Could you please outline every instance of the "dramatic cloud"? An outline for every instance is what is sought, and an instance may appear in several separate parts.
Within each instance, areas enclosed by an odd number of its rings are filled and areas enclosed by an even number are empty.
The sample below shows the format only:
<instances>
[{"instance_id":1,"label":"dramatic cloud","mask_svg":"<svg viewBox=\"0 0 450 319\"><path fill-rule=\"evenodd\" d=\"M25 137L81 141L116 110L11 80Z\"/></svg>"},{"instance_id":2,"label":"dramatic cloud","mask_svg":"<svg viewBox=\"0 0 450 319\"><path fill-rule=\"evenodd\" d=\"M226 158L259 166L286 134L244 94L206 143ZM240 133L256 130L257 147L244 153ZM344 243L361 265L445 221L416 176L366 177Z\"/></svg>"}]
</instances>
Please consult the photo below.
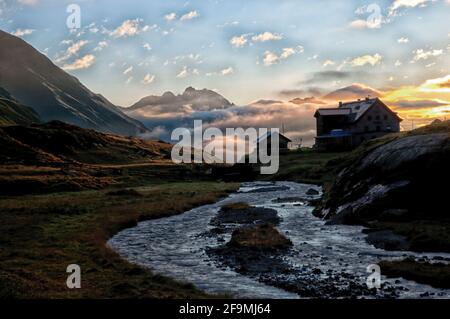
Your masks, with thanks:
<instances>
[{"instance_id":1,"label":"dramatic cloud","mask_svg":"<svg viewBox=\"0 0 450 319\"><path fill-rule=\"evenodd\" d=\"M155 79L155 75L148 74L147 73L142 81L143 84L149 84L153 83Z\"/></svg>"},{"instance_id":2,"label":"dramatic cloud","mask_svg":"<svg viewBox=\"0 0 450 319\"><path fill-rule=\"evenodd\" d=\"M74 55L78 53L80 49L88 43L90 42L85 40L81 40L77 42L70 45L62 55L56 59L56 62L62 62L69 59L70 58Z\"/></svg>"},{"instance_id":3,"label":"dramatic cloud","mask_svg":"<svg viewBox=\"0 0 450 319\"><path fill-rule=\"evenodd\" d=\"M304 98L296 98L290 101L290 103L293 103L298 105L307 104L315 104L317 105L326 104L326 102L320 100L314 97L306 97Z\"/></svg>"},{"instance_id":4,"label":"dramatic cloud","mask_svg":"<svg viewBox=\"0 0 450 319\"><path fill-rule=\"evenodd\" d=\"M266 32L259 34L252 37L252 40L255 42L265 42L270 41L279 40L283 39L282 35L276 34L269 32Z\"/></svg>"},{"instance_id":5,"label":"dramatic cloud","mask_svg":"<svg viewBox=\"0 0 450 319\"><path fill-rule=\"evenodd\" d=\"M379 54L377 53L373 55L365 55L354 58L353 58L350 62L352 66L357 67L363 66L367 64L374 66L380 63L382 59L382 56Z\"/></svg>"},{"instance_id":6,"label":"dramatic cloud","mask_svg":"<svg viewBox=\"0 0 450 319\"><path fill-rule=\"evenodd\" d=\"M436 92L445 93L450 92L450 75L447 75L447 76L439 78L434 79L430 79L428 80L419 87L419 90L423 92Z\"/></svg>"},{"instance_id":7,"label":"dramatic cloud","mask_svg":"<svg viewBox=\"0 0 450 319\"><path fill-rule=\"evenodd\" d=\"M19 37L21 37L25 36L30 35L36 31L33 29L17 29L16 31L12 32L12 35Z\"/></svg>"},{"instance_id":8,"label":"dramatic cloud","mask_svg":"<svg viewBox=\"0 0 450 319\"><path fill-rule=\"evenodd\" d=\"M184 21L191 20L195 18L199 17L199 15L197 11L191 11L181 16L180 21Z\"/></svg>"},{"instance_id":9,"label":"dramatic cloud","mask_svg":"<svg viewBox=\"0 0 450 319\"><path fill-rule=\"evenodd\" d=\"M315 72L309 75L309 77L305 80L300 82L301 85L307 85L319 83L326 83L344 80L347 79L354 80L360 78L366 77L368 73L361 71L333 71L323 71Z\"/></svg>"},{"instance_id":10,"label":"dramatic cloud","mask_svg":"<svg viewBox=\"0 0 450 319\"><path fill-rule=\"evenodd\" d=\"M321 98L328 100L340 101L362 99L369 96L372 97L379 97L384 94L380 91L360 83L355 83L351 85L334 91Z\"/></svg>"},{"instance_id":11,"label":"dramatic cloud","mask_svg":"<svg viewBox=\"0 0 450 319\"><path fill-rule=\"evenodd\" d=\"M73 63L69 64L65 64L62 68L67 71L90 68L89 67L95 62L95 56L90 54L74 61Z\"/></svg>"},{"instance_id":12,"label":"dramatic cloud","mask_svg":"<svg viewBox=\"0 0 450 319\"><path fill-rule=\"evenodd\" d=\"M411 61L416 62L420 60L426 60L432 57L435 57L443 54L443 49L437 50L432 49L427 51L423 49L419 49L414 51L413 50L414 55L413 60Z\"/></svg>"},{"instance_id":13,"label":"dramatic cloud","mask_svg":"<svg viewBox=\"0 0 450 319\"><path fill-rule=\"evenodd\" d=\"M308 87L310 88L300 89L282 90L277 94L281 97L290 99L293 98L305 97L316 96L320 96L324 94L324 93L323 89L316 87Z\"/></svg>"},{"instance_id":14,"label":"dramatic cloud","mask_svg":"<svg viewBox=\"0 0 450 319\"><path fill-rule=\"evenodd\" d=\"M450 103L446 103L432 100L401 100L399 101L391 102L390 105L396 108L405 109L423 109L439 107L443 106L450 105Z\"/></svg>"}]
</instances>

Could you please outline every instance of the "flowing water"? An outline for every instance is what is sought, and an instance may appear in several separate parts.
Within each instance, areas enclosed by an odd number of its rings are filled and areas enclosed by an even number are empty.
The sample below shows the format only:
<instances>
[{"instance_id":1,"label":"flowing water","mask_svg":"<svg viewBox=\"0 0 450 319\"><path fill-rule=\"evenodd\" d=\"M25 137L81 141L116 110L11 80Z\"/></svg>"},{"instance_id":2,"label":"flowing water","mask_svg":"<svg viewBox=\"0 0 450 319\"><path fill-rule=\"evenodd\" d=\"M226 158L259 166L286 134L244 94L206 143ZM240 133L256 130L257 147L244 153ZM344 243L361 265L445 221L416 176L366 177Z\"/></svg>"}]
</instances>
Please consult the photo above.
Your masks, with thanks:
<instances>
[{"instance_id":1,"label":"flowing water","mask_svg":"<svg viewBox=\"0 0 450 319\"><path fill-rule=\"evenodd\" d=\"M242 275L214 261L206 252L207 248L217 247L229 240L230 235L212 236L205 235L212 229L210 221L224 204L236 202L246 202L254 206L276 209L282 220L276 228L293 242L292 252L284 257L284 261L298 269L320 269L320 280L334 282L337 275L344 279L349 273L358 284L365 285L368 276L367 267L372 264L376 264L383 259L396 259L408 256L433 258L439 256L449 261L450 254L417 254L409 252L390 252L375 248L366 242L361 226L325 225L324 221L311 215L313 207L307 205L307 199L315 198L305 194L311 188L321 191L319 187L289 182L243 184L239 191L214 204L196 208L183 214L165 218L141 222L136 227L124 230L109 240L108 245L129 261L149 268L156 273L168 276L180 281L192 283L201 289L210 293L230 294L242 298L298 298L303 296L262 283L255 278ZM399 298L419 298L425 296L436 298L450 298L450 290L443 290L401 279L388 279L382 276L382 283L402 288L397 291ZM287 203L275 203L276 199L297 197L301 199ZM342 285L343 279L336 281L336 285Z\"/></svg>"}]
</instances>

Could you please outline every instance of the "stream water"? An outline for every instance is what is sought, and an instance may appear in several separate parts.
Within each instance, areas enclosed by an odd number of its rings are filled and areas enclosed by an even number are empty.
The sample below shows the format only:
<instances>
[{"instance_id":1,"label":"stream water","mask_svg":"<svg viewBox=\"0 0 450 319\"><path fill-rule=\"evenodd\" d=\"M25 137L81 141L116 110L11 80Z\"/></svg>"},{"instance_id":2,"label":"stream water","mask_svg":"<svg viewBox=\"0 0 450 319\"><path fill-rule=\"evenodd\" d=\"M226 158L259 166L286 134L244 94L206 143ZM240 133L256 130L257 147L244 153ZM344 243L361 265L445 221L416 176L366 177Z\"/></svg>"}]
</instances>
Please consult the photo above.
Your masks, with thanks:
<instances>
[{"instance_id":1,"label":"stream water","mask_svg":"<svg viewBox=\"0 0 450 319\"><path fill-rule=\"evenodd\" d=\"M180 281L192 283L201 289L210 293L226 293L238 298L297 298L306 297L262 282L257 278L245 276L213 260L206 252L209 248L218 247L231 238L227 233L217 236L207 236L208 232L212 229L210 222L224 204L236 202L246 202L254 206L276 209L282 220L276 228L294 243L291 252L284 257L284 261L296 269L302 269L306 277L313 270L318 274L311 277L311 286L318 280L330 282L337 290L348 284L345 279L350 275L351 281L364 286L368 277L367 267L384 259L395 259L411 256L417 258L426 257L432 261L438 256L450 261L450 254L417 254L409 252L394 252L378 249L367 243L361 227L340 225L326 226L324 221L311 215L313 207L309 206L307 200L318 197L305 194L312 188L321 191L319 187L289 182L277 182L275 183L247 183L242 185L239 191L214 204L199 207L179 215L139 223L136 227L124 230L109 240L108 245L129 261L150 268L153 272L168 276ZM437 289L399 278L389 279L382 276L383 285L394 287L398 298L450 298L450 290ZM294 197L301 199L284 203L276 203L280 199Z\"/></svg>"}]
</instances>

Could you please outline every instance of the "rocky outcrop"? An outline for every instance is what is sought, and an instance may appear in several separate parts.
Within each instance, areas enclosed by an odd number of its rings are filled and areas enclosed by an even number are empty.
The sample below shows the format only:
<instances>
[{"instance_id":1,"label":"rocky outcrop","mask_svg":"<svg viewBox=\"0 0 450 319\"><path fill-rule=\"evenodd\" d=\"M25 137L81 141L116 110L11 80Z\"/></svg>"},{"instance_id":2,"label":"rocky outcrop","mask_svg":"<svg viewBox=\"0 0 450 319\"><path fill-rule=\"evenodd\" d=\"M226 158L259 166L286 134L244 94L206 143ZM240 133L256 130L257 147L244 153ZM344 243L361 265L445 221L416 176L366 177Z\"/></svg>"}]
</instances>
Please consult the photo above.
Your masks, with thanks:
<instances>
[{"instance_id":1,"label":"rocky outcrop","mask_svg":"<svg viewBox=\"0 0 450 319\"><path fill-rule=\"evenodd\" d=\"M344 169L339 173L320 211L319 215L331 223L360 224L375 220L390 221L396 221L420 219L433 219L445 217L448 212L447 205L448 187L446 183L450 176L450 130L440 129L431 129L432 134L417 134L423 131L414 132L381 145L357 157Z\"/></svg>"}]
</instances>

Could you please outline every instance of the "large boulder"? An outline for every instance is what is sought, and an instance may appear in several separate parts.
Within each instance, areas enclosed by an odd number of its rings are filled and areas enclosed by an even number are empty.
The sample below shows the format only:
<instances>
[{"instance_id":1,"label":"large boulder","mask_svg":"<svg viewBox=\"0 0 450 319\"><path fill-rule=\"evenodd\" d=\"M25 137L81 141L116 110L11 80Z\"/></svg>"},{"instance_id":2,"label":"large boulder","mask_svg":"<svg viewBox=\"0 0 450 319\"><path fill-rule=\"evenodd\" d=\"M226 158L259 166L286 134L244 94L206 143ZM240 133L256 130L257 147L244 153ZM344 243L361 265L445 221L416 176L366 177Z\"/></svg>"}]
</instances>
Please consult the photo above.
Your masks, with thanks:
<instances>
[{"instance_id":1,"label":"large boulder","mask_svg":"<svg viewBox=\"0 0 450 319\"><path fill-rule=\"evenodd\" d=\"M321 215L332 223L359 224L374 220L407 220L443 217L448 213L447 204L448 188L446 184L450 176L450 133L441 130L437 133L425 134L408 134L381 145L367 152L363 152L339 173L322 207Z\"/></svg>"}]
</instances>

